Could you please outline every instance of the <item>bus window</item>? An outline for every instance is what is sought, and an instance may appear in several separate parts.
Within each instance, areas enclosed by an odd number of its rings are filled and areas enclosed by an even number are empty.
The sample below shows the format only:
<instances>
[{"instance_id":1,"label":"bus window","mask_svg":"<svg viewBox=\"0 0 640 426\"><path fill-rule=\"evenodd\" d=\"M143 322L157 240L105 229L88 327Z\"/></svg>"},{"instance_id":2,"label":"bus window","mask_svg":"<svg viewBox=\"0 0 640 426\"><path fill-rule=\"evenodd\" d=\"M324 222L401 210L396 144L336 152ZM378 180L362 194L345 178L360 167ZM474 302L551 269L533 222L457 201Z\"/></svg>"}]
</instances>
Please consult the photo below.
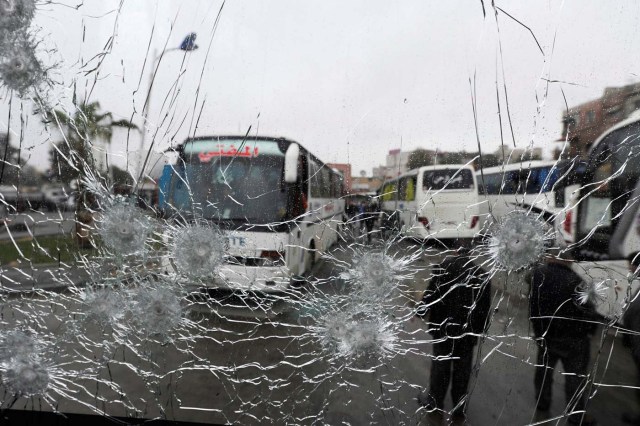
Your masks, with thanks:
<instances>
[{"instance_id":1,"label":"bus window","mask_svg":"<svg viewBox=\"0 0 640 426\"><path fill-rule=\"evenodd\" d=\"M523 169L519 175L518 189L518 193L522 194L523 193L532 194L543 193L551 191L555 183L560 176L560 172L558 168L554 166L547 166L545 167L536 167L529 170Z\"/></svg>"},{"instance_id":2,"label":"bus window","mask_svg":"<svg viewBox=\"0 0 640 426\"><path fill-rule=\"evenodd\" d=\"M332 173L330 178L331 182L331 197L334 198L339 198L343 196L343 189L342 191L343 184L343 180L342 176L336 173Z\"/></svg>"},{"instance_id":3,"label":"bus window","mask_svg":"<svg viewBox=\"0 0 640 426\"><path fill-rule=\"evenodd\" d=\"M392 181L384 184L382 192L382 201L386 202L387 201L392 201L395 199L397 190L396 185L397 185L397 181Z\"/></svg>"},{"instance_id":4,"label":"bus window","mask_svg":"<svg viewBox=\"0 0 640 426\"><path fill-rule=\"evenodd\" d=\"M486 187L485 191L487 195L495 195L500 194L500 192L502 181L502 174L496 173L492 174L484 174L484 178L485 186Z\"/></svg>"},{"instance_id":5,"label":"bus window","mask_svg":"<svg viewBox=\"0 0 640 426\"><path fill-rule=\"evenodd\" d=\"M417 176L405 176L399 180L399 188L398 190L399 194L398 199L404 201L415 201L415 191Z\"/></svg>"},{"instance_id":6,"label":"bus window","mask_svg":"<svg viewBox=\"0 0 640 426\"><path fill-rule=\"evenodd\" d=\"M309 171L310 175L309 177L311 189L311 197L317 198L321 198L323 193L323 187L324 183L322 179L322 175L320 171L320 167L317 162L310 158L309 165Z\"/></svg>"},{"instance_id":7,"label":"bus window","mask_svg":"<svg viewBox=\"0 0 640 426\"><path fill-rule=\"evenodd\" d=\"M320 173L322 177L322 182L323 182L320 193L322 198L332 198L331 187L331 172L329 168L325 166L321 168Z\"/></svg>"},{"instance_id":8,"label":"bus window","mask_svg":"<svg viewBox=\"0 0 640 426\"><path fill-rule=\"evenodd\" d=\"M407 181L405 185L404 197L402 198L406 201L414 201L415 199L415 190L417 178L416 176L411 176L406 178Z\"/></svg>"},{"instance_id":9,"label":"bus window","mask_svg":"<svg viewBox=\"0 0 640 426\"><path fill-rule=\"evenodd\" d=\"M504 195L510 195L515 194L519 192L520 185L521 179L521 170L512 170L504 173L503 178L501 182L501 188L500 193ZM526 175L524 178L526 179Z\"/></svg>"}]
</instances>

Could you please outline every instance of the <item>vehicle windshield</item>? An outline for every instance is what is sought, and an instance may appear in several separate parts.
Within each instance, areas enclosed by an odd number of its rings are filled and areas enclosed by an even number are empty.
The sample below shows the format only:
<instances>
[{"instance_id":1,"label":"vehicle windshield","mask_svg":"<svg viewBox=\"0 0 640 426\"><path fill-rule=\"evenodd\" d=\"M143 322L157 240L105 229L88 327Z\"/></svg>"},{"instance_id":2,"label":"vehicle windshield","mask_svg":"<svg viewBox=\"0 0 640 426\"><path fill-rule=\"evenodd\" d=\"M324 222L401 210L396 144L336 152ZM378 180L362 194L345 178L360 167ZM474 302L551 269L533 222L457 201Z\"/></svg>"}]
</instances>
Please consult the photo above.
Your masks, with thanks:
<instances>
[{"instance_id":1,"label":"vehicle windshield","mask_svg":"<svg viewBox=\"0 0 640 426\"><path fill-rule=\"evenodd\" d=\"M640 1L414 0L0 0L0 424L109 424L246 425L507 426L640 425Z\"/></svg>"},{"instance_id":2,"label":"vehicle windshield","mask_svg":"<svg viewBox=\"0 0 640 426\"><path fill-rule=\"evenodd\" d=\"M231 141L223 140L213 148L210 141L200 141L187 144L184 149L183 163L179 164L171 183L168 202L172 208L183 214L197 214L209 219L241 221L251 224L261 224L278 223L285 219L287 212L287 198L283 178L284 154L280 153L275 142L246 143L242 150L242 140ZM233 142L239 147L240 154L229 151L222 155L226 147L232 146Z\"/></svg>"}]
</instances>

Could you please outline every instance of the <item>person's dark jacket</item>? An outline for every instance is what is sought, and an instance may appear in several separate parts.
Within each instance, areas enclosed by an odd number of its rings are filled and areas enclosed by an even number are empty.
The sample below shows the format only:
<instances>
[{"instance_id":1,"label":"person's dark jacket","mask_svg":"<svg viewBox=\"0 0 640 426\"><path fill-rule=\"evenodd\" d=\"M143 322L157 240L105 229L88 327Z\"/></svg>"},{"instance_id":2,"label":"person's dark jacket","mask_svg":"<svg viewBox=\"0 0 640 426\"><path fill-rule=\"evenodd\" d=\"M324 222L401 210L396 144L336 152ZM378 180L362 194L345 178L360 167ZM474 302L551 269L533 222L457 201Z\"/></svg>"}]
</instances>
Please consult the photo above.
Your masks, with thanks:
<instances>
[{"instance_id":1,"label":"person's dark jacket","mask_svg":"<svg viewBox=\"0 0 640 426\"><path fill-rule=\"evenodd\" d=\"M577 295L577 289L582 282L579 276L568 267L560 263L545 263L534 270L531 280L530 317L535 337L544 337L550 339L560 339L586 337L594 333L597 326L596 322L599 318L590 304L579 305Z\"/></svg>"},{"instance_id":2,"label":"person's dark jacket","mask_svg":"<svg viewBox=\"0 0 640 426\"><path fill-rule=\"evenodd\" d=\"M428 287L423 296L422 302L418 310L418 315L428 318L430 333L436 339L444 337L457 337L467 334L481 335L486 329L491 303L491 289L490 280L486 271L473 263L467 255L459 254L447 257L433 272L434 276L430 281Z\"/></svg>"},{"instance_id":3,"label":"person's dark jacket","mask_svg":"<svg viewBox=\"0 0 640 426\"><path fill-rule=\"evenodd\" d=\"M640 333L640 295L636 295L634 299L631 302L624 314L623 319L623 323L625 327L635 333L626 334L625 335L625 344L630 347L633 358L640 368L640 335L636 333Z\"/></svg>"}]
</instances>

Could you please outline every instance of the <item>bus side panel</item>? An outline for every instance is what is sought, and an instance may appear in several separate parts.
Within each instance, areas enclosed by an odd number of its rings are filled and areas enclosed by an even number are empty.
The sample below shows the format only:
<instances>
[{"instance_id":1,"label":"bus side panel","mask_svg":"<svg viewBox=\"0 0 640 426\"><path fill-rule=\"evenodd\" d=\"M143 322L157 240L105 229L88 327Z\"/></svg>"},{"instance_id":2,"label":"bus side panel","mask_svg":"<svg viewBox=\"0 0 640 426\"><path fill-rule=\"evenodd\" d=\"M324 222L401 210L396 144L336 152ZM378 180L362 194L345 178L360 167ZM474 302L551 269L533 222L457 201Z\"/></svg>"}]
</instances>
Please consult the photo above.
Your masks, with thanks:
<instances>
[{"instance_id":1,"label":"bus side panel","mask_svg":"<svg viewBox=\"0 0 640 426\"><path fill-rule=\"evenodd\" d=\"M163 212L167 206L166 203L166 198L169 192L173 171L173 165L165 165L163 168L162 174L158 183L158 209Z\"/></svg>"}]
</instances>

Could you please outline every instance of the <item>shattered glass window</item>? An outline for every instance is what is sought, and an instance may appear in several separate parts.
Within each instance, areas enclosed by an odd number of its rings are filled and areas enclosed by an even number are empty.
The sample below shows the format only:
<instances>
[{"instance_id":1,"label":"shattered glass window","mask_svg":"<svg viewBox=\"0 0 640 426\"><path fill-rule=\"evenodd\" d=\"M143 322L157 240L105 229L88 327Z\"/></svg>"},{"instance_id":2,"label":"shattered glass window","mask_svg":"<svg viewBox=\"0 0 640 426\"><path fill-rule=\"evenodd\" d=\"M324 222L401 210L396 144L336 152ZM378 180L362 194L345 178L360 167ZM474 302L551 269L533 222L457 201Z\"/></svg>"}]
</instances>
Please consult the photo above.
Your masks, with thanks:
<instances>
[{"instance_id":1,"label":"shattered glass window","mask_svg":"<svg viewBox=\"0 0 640 426\"><path fill-rule=\"evenodd\" d=\"M150 421L186 424L640 425L640 81L637 62L639 10L635 2L408 2L107 0L103 1L0 0L0 415L3 424L139 424Z\"/></svg>"}]
</instances>

